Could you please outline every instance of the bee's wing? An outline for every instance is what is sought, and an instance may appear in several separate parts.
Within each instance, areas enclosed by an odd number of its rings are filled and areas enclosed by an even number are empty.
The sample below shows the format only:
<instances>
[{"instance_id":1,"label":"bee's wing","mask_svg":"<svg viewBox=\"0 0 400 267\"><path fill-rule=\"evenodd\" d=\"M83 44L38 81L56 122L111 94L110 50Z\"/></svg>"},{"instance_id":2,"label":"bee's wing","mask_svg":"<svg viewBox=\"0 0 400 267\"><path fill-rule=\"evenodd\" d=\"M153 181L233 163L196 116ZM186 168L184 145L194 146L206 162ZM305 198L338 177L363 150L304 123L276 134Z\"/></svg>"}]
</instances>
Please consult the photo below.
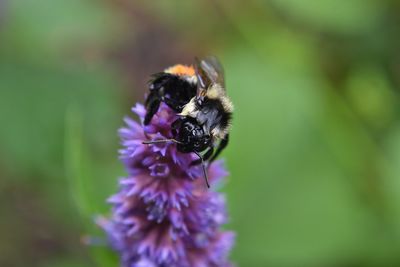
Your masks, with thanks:
<instances>
[{"instance_id":1,"label":"bee's wing","mask_svg":"<svg viewBox=\"0 0 400 267\"><path fill-rule=\"evenodd\" d=\"M225 89L224 71L222 66L217 58L212 56L210 56L200 60L197 57L195 60L195 64L196 74L198 81L199 87L203 89L208 89L210 85L215 83L220 84Z\"/></svg>"}]
</instances>

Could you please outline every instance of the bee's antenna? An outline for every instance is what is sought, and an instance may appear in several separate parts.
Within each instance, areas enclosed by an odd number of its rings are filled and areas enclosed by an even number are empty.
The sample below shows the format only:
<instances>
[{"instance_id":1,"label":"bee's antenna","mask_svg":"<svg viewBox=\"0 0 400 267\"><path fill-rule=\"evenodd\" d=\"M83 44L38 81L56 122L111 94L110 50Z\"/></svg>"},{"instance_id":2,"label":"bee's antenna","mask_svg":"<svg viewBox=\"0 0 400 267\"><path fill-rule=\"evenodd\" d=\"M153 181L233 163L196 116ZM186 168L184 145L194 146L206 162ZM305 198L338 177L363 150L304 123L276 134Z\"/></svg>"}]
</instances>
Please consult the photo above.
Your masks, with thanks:
<instances>
[{"instance_id":1,"label":"bee's antenna","mask_svg":"<svg viewBox=\"0 0 400 267\"><path fill-rule=\"evenodd\" d=\"M162 139L160 140L155 140L143 141L142 144L153 144L162 143L173 142L178 144L182 144L183 143L175 139Z\"/></svg>"},{"instance_id":2,"label":"bee's antenna","mask_svg":"<svg viewBox=\"0 0 400 267\"><path fill-rule=\"evenodd\" d=\"M206 169L203 158L200 154L194 151L193 151L201 160L203 172L205 180L207 187L208 188L210 188L209 181L208 183L208 178Z\"/></svg>"}]
</instances>

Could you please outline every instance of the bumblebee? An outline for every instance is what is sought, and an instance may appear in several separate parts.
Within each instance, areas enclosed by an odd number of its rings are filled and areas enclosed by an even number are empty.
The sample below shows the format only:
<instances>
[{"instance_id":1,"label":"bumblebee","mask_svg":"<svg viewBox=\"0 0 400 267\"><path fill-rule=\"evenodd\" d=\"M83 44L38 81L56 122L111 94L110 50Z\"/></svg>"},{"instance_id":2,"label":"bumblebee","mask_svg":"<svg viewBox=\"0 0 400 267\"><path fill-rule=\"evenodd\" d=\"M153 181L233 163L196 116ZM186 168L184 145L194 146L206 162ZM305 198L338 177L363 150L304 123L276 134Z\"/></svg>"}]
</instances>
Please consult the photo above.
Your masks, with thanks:
<instances>
[{"instance_id":1,"label":"bumblebee","mask_svg":"<svg viewBox=\"0 0 400 267\"><path fill-rule=\"evenodd\" d=\"M215 57L208 57L199 61L196 57L194 67L181 65L176 65L166 69L165 71L154 75L154 77L149 86L150 92L145 102L147 112L145 117L144 124L149 124L152 118L157 111L161 102L165 103L176 112L179 117L172 125L172 134L174 138L170 139L147 141L143 144L151 144L165 142L175 142L177 145L177 150L183 153L194 153L200 158L192 162L192 165L202 164L205 179L208 187L209 186L205 163L211 163L221 152L227 146L229 139L229 132L233 109L233 105L226 93L223 68L219 62ZM201 155L202 151L206 151Z\"/></svg>"}]
</instances>

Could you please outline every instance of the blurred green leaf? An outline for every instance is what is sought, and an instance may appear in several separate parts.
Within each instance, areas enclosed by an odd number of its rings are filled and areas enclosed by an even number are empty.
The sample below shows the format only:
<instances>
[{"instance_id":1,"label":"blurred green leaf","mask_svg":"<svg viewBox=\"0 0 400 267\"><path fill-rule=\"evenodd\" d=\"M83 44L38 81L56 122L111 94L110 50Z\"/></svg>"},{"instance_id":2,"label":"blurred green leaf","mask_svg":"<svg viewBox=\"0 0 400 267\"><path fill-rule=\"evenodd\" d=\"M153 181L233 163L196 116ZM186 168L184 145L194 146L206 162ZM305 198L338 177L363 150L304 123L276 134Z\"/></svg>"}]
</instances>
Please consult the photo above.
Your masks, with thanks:
<instances>
[{"instance_id":1,"label":"blurred green leaf","mask_svg":"<svg viewBox=\"0 0 400 267\"><path fill-rule=\"evenodd\" d=\"M82 115L76 105L71 105L67 111L66 118L65 162L66 168L66 173L70 186L70 194L81 216L81 219L86 226L87 234L99 234L100 231L92 230L96 228L94 218L98 215L100 202L95 198L96 194L96 182L93 175L92 168L90 164L91 160L84 140ZM117 260L116 256L109 247L101 247L105 244L97 245L99 244L88 244L88 247L97 263L97 266L117 266ZM106 243L105 236L103 241Z\"/></svg>"},{"instance_id":2,"label":"blurred green leaf","mask_svg":"<svg viewBox=\"0 0 400 267\"><path fill-rule=\"evenodd\" d=\"M71 196L81 215L84 220L89 223L96 209L92 206L97 204L91 200L92 176L91 169L88 165L90 161L87 152L83 138L83 121L80 113L76 106L71 105L67 111L66 116L66 130L65 149L66 175L71 187Z\"/></svg>"},{"instance_id":3,"label":"blurred green leaf","mask_svg":"<svg viewBox=\"0 0 400 267\"><path fill-rule=\"evenodd\" d=\"M85 0L53 1L51 0L15 0L7 2L6 8L7 13L6 28L2 28L3 41L0 46L0 53L3 57L23 59L24 60L30 59L45 64L54 59L59 59L74 50L78 52L77 48L88 48L88 53L94 54L99 47L111 42L118 32L119 23L118 18L109 8L105 3L96 2Z\"/></svg>"},{"instance_id":4,"label":"blurred green leaf","mask_svg":"<svg viewBox=\"0 0 400 267\"><path fill-rule=\"evenodd\" d=\"M270 0L277 7L282 10L299 24L306 24L308 27L317 29L323 31L348 34L358 34L370 31L378 23L379 19L382 19L385 2L376 0L349 0L345 1L325 0L314 1L312 0Z\"/></svg>"},{"instance_id":5,"label":"blurred green leaf","mask_svg":"<svg viewBox=\"0 0 400 267\"><path fill-rule=\"evenodd\" d=\"M86 118L84 126L91 130L90 143L99 150L106 149L111 146L115 147L116 141L115 130L118 123L117 119L119 112L117 105L119 89L116 79L105 70L99 68L89 71L82 68L71 69L59 67L36 67L25 64L18 64L5 61L0 66L0 120L7 125L0 132L0 145L3 155L7 155L5 159L12 168L11 172L20 173L22 179L27 173L40 172L47 175L41 175L40 179L46 179L50 176L54 177L61 174L63 160L62 156L63 146L64 116L66 107L72 102L80 106Z\"/></svg>"},{"instance_id":6,"label":"blurred green leaf","mask_svg":"<svg viewBox=\"0 0 400 267\"><path fill-rule=\"evenodd\" d=\"M242 263L258 267L267 262L272 266L325 266L334 259L339 261L368 254L370 250L376 250L374 244L366 241L381 238L374 230L379 224L376 217L381 212L365 203L383 201L379 194L364 192L365 183L369 183L369 177L363 175L369 159L376 156L379 164L382 157L382 152L343 100L312 72L312 64L309 71L295 68L289 70L284 66L261 60L253 53L234 50L225 52L225 59L228 89L236 108L233 125L231 143L227 151L232 180L228 187L231 198L229 203L233 228L238 231L237 247L234 256ZM379 246L391 247L396 244L389 237L379 240ZM248 66L251 66L251 75L249 74ZM363 197L373 199L367 201Z\"/></svg>"},{"instance_id":7,"label":"blurred green leaf","mask_svg":"<svg viewBox=\"0 0 400 267\"><path fill-rule=\"evenodd\" d=\"M347 92L348 97L356 111L367 124L372 128L378 130L382 130L389 125L395 118L396 95L392 89L388 80L383 71L375 68L366 64L363 66L354 69L347 83Z\"/></svg>"},{"instance_id":8,"label":"blurred green leaf","mask_svg":"<svg viewBox=\"0 0 400 267\"><path fill-rule=\"evenodd\" d=\"M393 227L394 227L396 231L394 237L399 244L400 242L400 181L400 124L398 123L392 129L388 135L388 137L385 141L384 147L388 154L388 157L392 163L389 167L385 169L384 183L384 187L386 191L386 196L388 199L388 203L390 203L390 211L391 211Z\"/></svg>"}]
</instances>

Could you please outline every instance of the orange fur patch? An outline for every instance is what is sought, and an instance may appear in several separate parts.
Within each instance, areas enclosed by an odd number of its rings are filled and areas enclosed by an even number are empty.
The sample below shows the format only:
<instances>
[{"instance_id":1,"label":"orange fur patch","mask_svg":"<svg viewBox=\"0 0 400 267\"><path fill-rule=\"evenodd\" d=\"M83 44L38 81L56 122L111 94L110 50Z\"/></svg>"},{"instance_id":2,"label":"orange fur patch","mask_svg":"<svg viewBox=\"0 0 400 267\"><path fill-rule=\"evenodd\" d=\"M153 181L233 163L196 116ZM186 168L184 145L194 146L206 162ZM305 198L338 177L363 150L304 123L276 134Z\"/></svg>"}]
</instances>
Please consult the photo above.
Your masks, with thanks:
<instances>
[{"instance_id":1,"label":"orange fur patch","mask_svg":"<svg viewBox=\"0 0 400 267\"><path fill-rule=\"evenodd\" d=\"M178 64L179 65L175 65L167 69L166 72L177 75L184 76L193 76L195 75L195 71L193 67L194 66L189 66Z\"/></svg>"}]
</instances>

